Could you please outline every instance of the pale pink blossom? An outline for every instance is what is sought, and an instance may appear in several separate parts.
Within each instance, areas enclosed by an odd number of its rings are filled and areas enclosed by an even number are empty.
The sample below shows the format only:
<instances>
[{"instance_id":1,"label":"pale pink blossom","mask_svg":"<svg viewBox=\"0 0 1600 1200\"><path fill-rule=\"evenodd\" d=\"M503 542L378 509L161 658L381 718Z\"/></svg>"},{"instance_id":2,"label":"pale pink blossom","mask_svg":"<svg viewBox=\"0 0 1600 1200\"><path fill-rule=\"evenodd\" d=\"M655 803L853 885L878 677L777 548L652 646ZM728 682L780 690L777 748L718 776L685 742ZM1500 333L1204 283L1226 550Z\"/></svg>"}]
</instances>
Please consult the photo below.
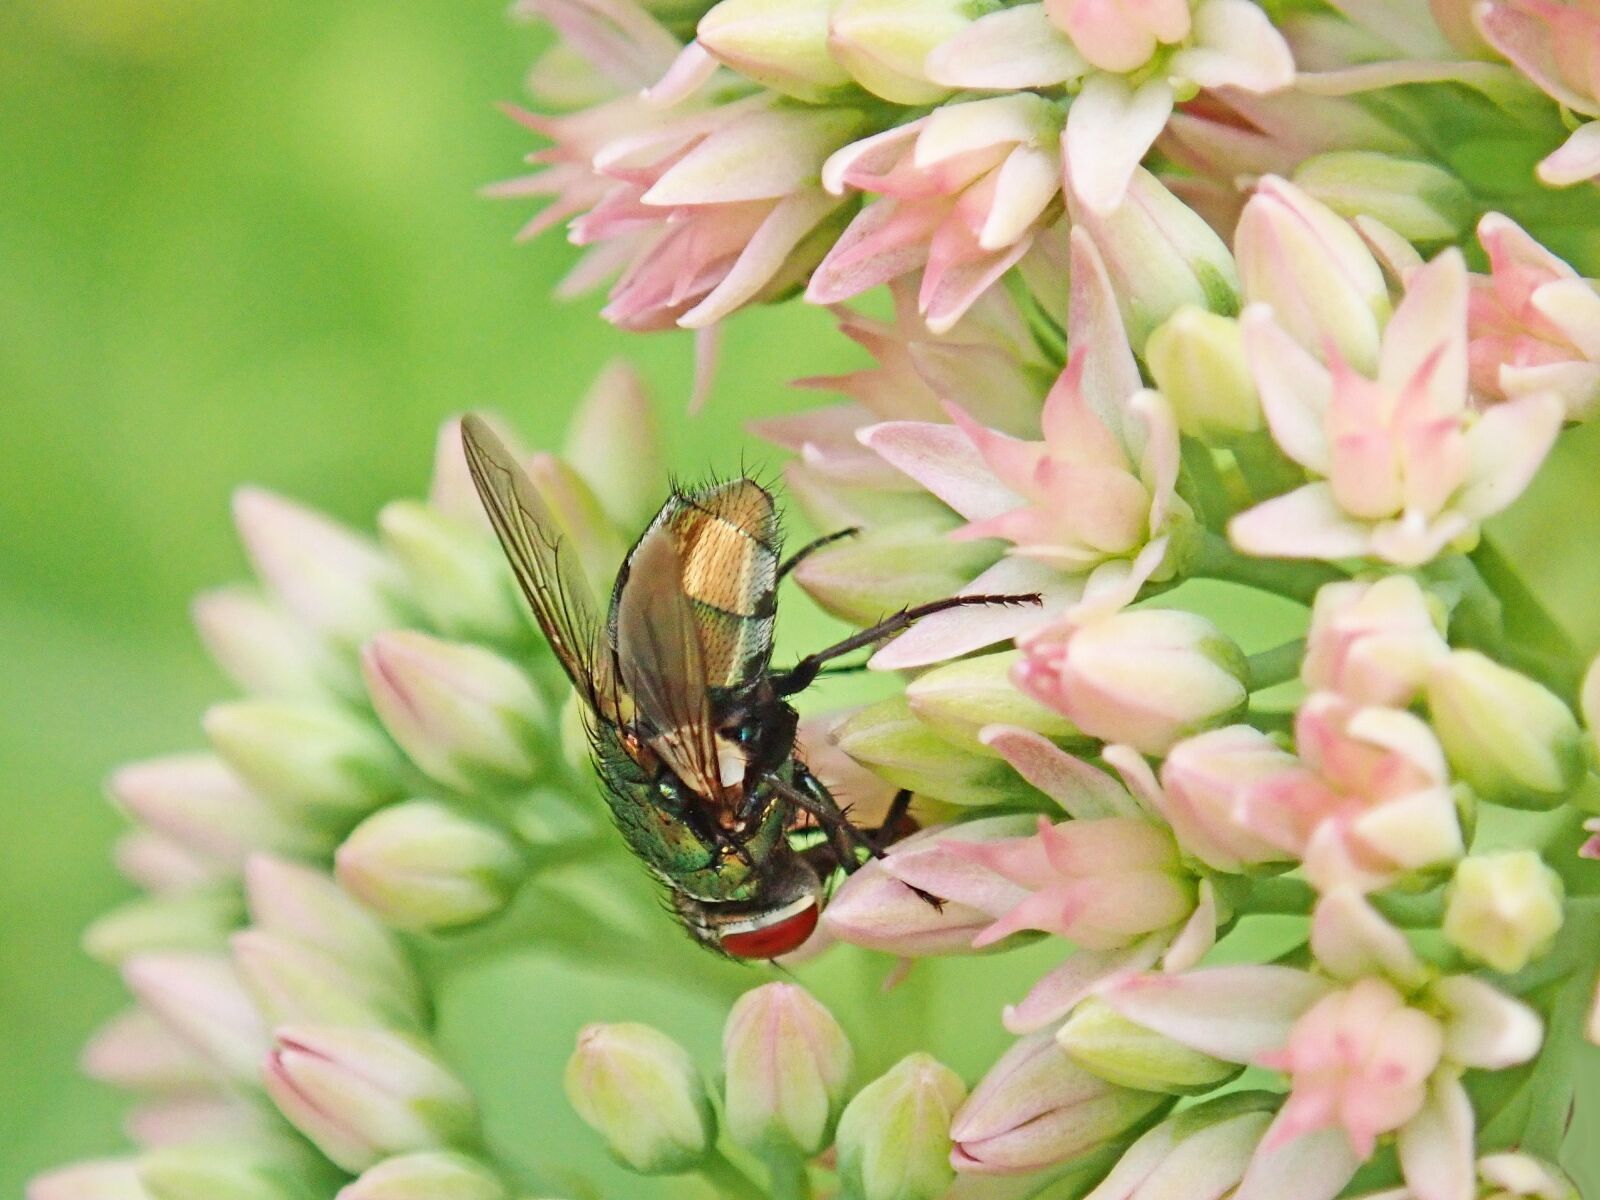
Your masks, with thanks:
<instances>
[{"instance_id":1,"label":"pale pink blossom","mask_svg":"<svg viewBox=\"0 0 1600 1200\"><path fill-rule=\"evenodd\" d=\"M1293 860L1293 851L1254 832L1239 816L1238 803L1259 783L1284 779L1300 769L1299 761L1265 734L1249 725L1237 725L1200 734L1176 744L1167 755L1160 772L1161 787L1152 794L1152 801L1173 828L1186 851L1216 871L1238 872L1247 866Z\"/></svg>"},{"instance_id":2,"label":"pale pink blossom","mask_svg":"<svg viewBox=\"0 0 1600 1200\"><path fill-rule=\"evenodd\" d=\"M991 592L1042 592L1046 602L1039 607L967 609L932 617L876 654L877 667L925 665L1039 628L1068 610L1109 612L1130 602L1146 581L1173 577L1187 548L1193 513L1177 493L1178 430L1170 408L1160 394L1143 387L1100 256L1085 231L1074 229L1072 239L1072 298L1069 337L1076 350L1046 400L1040 419L1042 441L1022 440L984 426L954 404L947 408L956 425L900 421L871 426L859 435L864 443L970 522L955 538L999 538L1011 544L1007 557L963 590Z\"/></svg>"},{"instance_id":3,"label":"pale pink blossom","mask_svg":"<svg viewBox=\"0 0 1600 1200\"><path fill-rule=\"evenodd\" d=\"M1467 275L1460 253L1452 248L1411 275L1405 296L1384 330L1375 379L1357 372L1333 350L1326 366L1291 337L1268 308L1253 305L1243 316L1246 350L1272 434L1284 453L1314 476L1314 482L1254 507L1232 521L1229 532L1234 544L1247 553L1280 557L1337 559L1371 557L1405 567L1427 563L1449 546L1474 544L1481 521L1507 507L1525 488L1552 445L1564 418L1564 406L1554 394L1544 391L1499 404L1480 415L1469 404L1466 343Z\"/></svg>"},{"instance_id":4,"label":"pale pink blossom","mask_svg":"<svg viewBox=\"0 0 1600 1200\"><path fill-rule=\"evenodd\" d=\"M1588 2L1562 3L1555 0L1488 0L1476 8L1477 27L1485 39L1550 97L1581 118L1600 117L1600 9ZM1600 126L1591 120L1578 124L1565 143L1539 163L1538 174L1543 183L1560 188L1600 176Z\"/></svg>"},{"instance_id":5,"label":"pale pink blossom","mask_svg":"<svg viewBox=\"0 0 1600 1200\"><path fill-rule=\"evenodd\" d=\"M946 332L969 306L1026 253L1038 228L1060 212L1060 109L1033 92L940 106L929 115L849 145L832 156L823 169L822 182L836 196L851 188L880 197L863 207L812 275L806 297L814 303L835 303L907 273L921 270L918 307L933 332Z\"/></svg>"},{"instance_id":6,"label":"pale pink blossom","mask_svg":"<svg viewBox=\"0 0 1600 1200\"><path fill-rule=\"evenodd\" d=\"M1373 582L1353 581L1327 584L1319 590L1314 602L1301 678L1309 689L1332 691L1358 703L1397 707L1408 707L1426 685L1431 668L1449 652L1440 629L1440 613L1416 581L1408 575L1392 575Z\"/></svg>"},{"instance_id":7,"label":"pale pink blossom","mask_svg":"<svg viewBox=\"0 0 1600 1200\"><path fill-rule=\"evenodd\" d=\"M1587 419L1600 407L1600 297L1593 284L1500 213L1489 213L1480 220L1477 233L1491 264L1489 275L1473 275L1470 280L1468 357L1473 387L1485 398L1502 401L1542 392L1559 394L1570 420Z\"/></svg>"},{"instance_id":8,"label":"pale pink blossom","mask_svg":"<svg viewBox=\"0 0 1600 1200\"><path fill-rule=\"evenodd\" d=\"M928 56L927 72L935 81L963 89L1005 90L1077 84L1063 134L1066 180L1078 198L1091 210L1106 214L1119 205L1135 168L1165 127L1178 95L1199 88L1231 87L1254 93L1276 92L1294 81L1294 64L1288 46L1260 8L1246 0L1119 0L1051 0L1002 9L982 16Z\"/></svg>"}]
</instances>

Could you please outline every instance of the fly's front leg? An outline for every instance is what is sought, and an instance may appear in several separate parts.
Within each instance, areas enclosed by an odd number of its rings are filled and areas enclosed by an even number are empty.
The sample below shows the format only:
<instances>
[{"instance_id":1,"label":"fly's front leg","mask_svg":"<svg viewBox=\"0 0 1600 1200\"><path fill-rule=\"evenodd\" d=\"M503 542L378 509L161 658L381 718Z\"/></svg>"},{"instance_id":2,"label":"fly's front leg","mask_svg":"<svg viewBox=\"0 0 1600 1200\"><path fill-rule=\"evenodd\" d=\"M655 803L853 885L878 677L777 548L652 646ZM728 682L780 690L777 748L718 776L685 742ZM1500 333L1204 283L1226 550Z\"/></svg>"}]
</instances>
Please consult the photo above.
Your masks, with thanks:
<instances>
[{"instance_id":1,"label":"fly's front leg","mask_svg":"<svg viewBox=\"0 0 1600 1200\"><path fill-rule=\"evenodd\" d=\"M799 771L794 786L774 778L769 781L774 790L817 821L839 861L839 866L847 873L853 873L861 863L858 851L864 850L873 857L882 857L882 852L871 837L852 822L817 779L807 771Z\"/></svg>"},{"instance_id":2,"label":"fly's front leg","mask_svg":"<svg viewBox=\"0 0 1600 1200\"><path fill-rule=\"evenodd\" d=\"M875 645L908 628L922 618L959 607L997 605L1042 604L1042 597L1037 593L1012 595L979 595L955 596L905 609L829 647L802 658L790 671L774 675L773 684L779 696L790 696L810 686L827 662L856 650Z\"/></svg>"}]
</instances>

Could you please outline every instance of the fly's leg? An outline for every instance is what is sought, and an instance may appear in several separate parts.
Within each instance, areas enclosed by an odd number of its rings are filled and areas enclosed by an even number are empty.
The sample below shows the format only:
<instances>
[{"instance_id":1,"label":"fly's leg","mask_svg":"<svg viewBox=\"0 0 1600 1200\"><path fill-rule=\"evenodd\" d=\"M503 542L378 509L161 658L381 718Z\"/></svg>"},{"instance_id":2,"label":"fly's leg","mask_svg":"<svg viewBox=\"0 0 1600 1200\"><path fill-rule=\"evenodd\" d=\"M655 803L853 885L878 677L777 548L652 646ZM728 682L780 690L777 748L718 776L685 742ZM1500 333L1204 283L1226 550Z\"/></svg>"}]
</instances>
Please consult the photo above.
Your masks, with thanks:
<instances>
[{"instance_id":1,"label":"fly's leg","mask_svg":"<svg viewBox=\"0 0 1600 1200\"><path fill-rule=\"evenodd\" d=\"M911 789L900 789L895 795L882 822L871 836L876 846L883 849L909 834L905 827L909 822L909 810L913 795ZM938 911L942 911L944 900L914 885L907 884L922 900ZM915 831L916 825L911 822L911 830Z\"/></svg>"},{"instance_id":2,"label":"fly's leg","mask_svg":"<svg viewBox=\"0 0 1600 1200\"><path fill-rule=\"evenodd\" d=\"M782 563L777 570L776 581L780 582L806 558L816 551L839 540L858 535L861 531L859 527L850 527L819 537L802 547Z\"/></svg>"},{"instance_id":3,"label":"fly's leg","mask_svg":"<svg viewBox=\"0 0 1600 1200\"><path fill-rule=\"evenodd\" d=\"M824 833L841 869L852 874L859 865L859 849L874 857L882 857L882 852L871 837L852 822L822 785L807 771L801 770L794 786L777 779L768 780L774 790L801 810L812 816Z\"/></svg>"},{"instance_id":4,"label":"fly's leg","mask_svg":"<svg viewBox=\"0 0 1600 1200\"><path fill-rule=\"evenodd\" d=\"M976 595L951 597L905 609L829 647L804 657L790 671L774 675L773 683L778 695L787 697L803 690L814 681L824 665L831 660L859 649L875 645L908 628L922 618L957 607L992 605L1042 604L1042 598L1038 593L1014 595Z\"/></svg>"}]
</instances>

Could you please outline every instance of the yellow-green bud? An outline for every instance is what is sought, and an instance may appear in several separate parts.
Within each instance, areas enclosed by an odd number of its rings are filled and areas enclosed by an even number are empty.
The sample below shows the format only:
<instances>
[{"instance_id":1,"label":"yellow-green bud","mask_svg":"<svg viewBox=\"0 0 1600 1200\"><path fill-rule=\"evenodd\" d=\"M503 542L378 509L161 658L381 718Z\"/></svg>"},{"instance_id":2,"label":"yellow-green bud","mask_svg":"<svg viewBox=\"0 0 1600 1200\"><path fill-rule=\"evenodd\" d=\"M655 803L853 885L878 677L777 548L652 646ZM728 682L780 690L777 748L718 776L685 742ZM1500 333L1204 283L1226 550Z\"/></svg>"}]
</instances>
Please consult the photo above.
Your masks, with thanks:
<instances>
[{"instance_id":1,"label":"yellow-green bud","mask_svg":"<svg viewBox=\"0 0 1600 1200\"><path fill-rule=\"evenodd\" d=\"M1433 243L1457 240L1473 221L1474 203L1466 186L1452 174L1433 163L1401 158L1374 151L1336 151L1313 156L1301 163L1294 173L1294 181L1309 194L1349 220L1364 215L1377 219L1410 242Z\"/></svg>"},{"instance_id":2,"label":"yellow-green bud","mask_svg":"<svg viewBox=\"0 0 1600 1200\"><path fill-rule=\"evenodd\" d=\"M448 637L470 641L514 641L527 631L501 552L488 534L421 502L404 500L388 504L377 517L383 544L404 572L417 605L433 626Z\"/></svg>"},{"instance_id":3,"label":"yellow-green bud","mask_svg":"<svg viewBox=\"0 0 1600 1200\"><path fill-rule=\"evenodd\" d=\"M1561 878L1531 849L1470 856L1457 865L1442 926L1445 937L1456 947L1501 973L1515 973L1548 950L1563 922L1564 887Z\"/></svg>"},{"instance_id":4,"label":"yellow-green bud","mask_svg":"<svg viewBox=\"0 0 1600 1200\"><path fill-rule=\"evenodd\" d=\"M696 41L710 54L735 71L770 88L809 103L819 103L852 81L850 75L829 52L828 24L837 0L722 0L701 18L696 31Z\"/></svg>"},{"instance_id":5,"label":"yellow-green bud","mask_svg":"<svg viewBox=\"0 0 1600 1200\"><path fill-rule=\"evenodd\" d=\"M1439 663L1430 674L1427 695L1433 726L1453 768L1481 797L1498 803L1527 808L1547 808L1559 802L1580 782L1587 766L1581 731L1569 708L1547 688L1475 651L1457 650Z\"/></svg>"},{"instance_id":6,"label":"yellow-green bud","mask_svg":"<svg viewBox=\"0 0 1600 1200\"><path fill-rule=\"evenodd\" d=\"M873 704L854 713L835 730L834 738L840 749L894 785L954 804L973 806L1025 801L1039 796L1007 763L953 746L914 715L908 699L902 695Z\"/></svg>"},{"instance_id":7,"label":"yellow-green bud","mask_svg":"<svg viewBox=\"0 0 1600 1200\"><path fill-rule=\"evenodd\" d=\"M1151 334L1145 349L1146 360L1158 387L1171 405L1182 433L1213 445L1225 445L1242 436L1262 431L1264 421L1259 398L1245 358L1238 321L1190 304L1179 309Z\"/></svg>"},{"instance_id":8,"label":"yellow-green bud","mask_svg":"<svg viewBox=\"0 0 1600 1200\"><path fill-rule=\"evenodd\" d=\"M579 1032L577 1047L565 1070L565 1092L578 1115L604 1138L612 1154L624 1165L642 1174L675 1173L692 1169L709 1153L714 1143L713 1116L704 1086L687 1051L668 1036L643 1024L589 1025Z\"/></svg>"},{"instance_id":9,"label":"yellow-green bud","mask_svg":"<svg viewBox=\"0 0 1600 1200\"><path fill-rule=\"evenodd\" d=\"M1080 1003L1056 1035L1058 1044L1083 1068L1111 1083L1144 1091L1183 1095L1203 1093L1238 1074L1242 1068L1188 1047L1122 1016L1104 1001L1092 997Z\"/></svg>"},{"instance_id":10,"label":"yellow-green bud","mask_svg":"<svg viewBox=\"0 0 1600 1200\"><path fill-rule=\"evenodd\" d=\"M912 713L948 742L981 755L999 756L978 739L984 727L999 724L1027 729L1056 741L1084 740L1084 735L1058 712L1018 690L1011 680L1011 668L1020 658L1020 652L1013 650L954 661L931 669L907 686L905 693Z\"/></svg>"},{"instance_id":11,"label":"yellow-green bud","mask_svg":"<svg viewBox=\"0 0 1600 1200\"><path fill-rule=\"evenodd\" d=\"M838 1166L844 1196L852 1200L933 1200L944 1195L952 1181L950 1121L967 1095L960 1077L925 1053L914 1053L901 1060L884 1075L866 1086L853 1098L840 1119L837 1140Z\"/></svg>"},{"instance_id":12,"label":"yellow-green bud","mask_svg":"<svg viewBox=\"0 0 1600 1200\"><path fill-rule=\"evenodd\" d=\"M97 918L83 934L82 944L86 954L104 964L115 966L136 953L161 950L211 950L225 948L228 935L244 916L241 898L234 892L208 890L181 894L147 896L128 901Z\"/></svg>"},{"instance_id":13,"label":"yellow-green bud","mask_svg":"<svg viewBox=\"0 0 1600 1200\"><path fill-rule=\"evenodd\" d=\"M335 1200L505 1200L506 1192L498 1178L485 1166L461 1154L443 1151L429 1151L390 1158L368 1169L356 1180L339 1191Z\"/></svg>"},{"instance_id":14,"label":"yellow-green bud","mask_svg":"<svg viewBox=\"0 0 1600 1200\"><path fill-rule=\"evenodd\" d=\"M829 44L834 56L864 89L896 104L917 105L938 102L952 90L930 81L923 66L930 52L969 25L968 0L842 0L835 10L830 25Z\"/></svg>"}]
</instances>

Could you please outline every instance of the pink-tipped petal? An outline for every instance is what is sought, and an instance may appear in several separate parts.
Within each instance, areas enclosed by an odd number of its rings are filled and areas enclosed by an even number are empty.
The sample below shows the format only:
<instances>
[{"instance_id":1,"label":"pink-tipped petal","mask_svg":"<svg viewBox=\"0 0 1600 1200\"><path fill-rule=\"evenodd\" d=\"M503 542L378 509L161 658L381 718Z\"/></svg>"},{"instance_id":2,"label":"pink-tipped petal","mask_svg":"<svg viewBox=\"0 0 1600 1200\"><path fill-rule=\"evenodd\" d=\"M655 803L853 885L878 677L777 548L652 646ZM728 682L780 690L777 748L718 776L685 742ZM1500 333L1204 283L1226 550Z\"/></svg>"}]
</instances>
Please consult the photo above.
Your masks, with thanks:
<instances>
[{"instance_id":1,"label":"pink-tipped petal","mask_svg":"<svg viewBox=\"0 0 1600 1200\"><path fill-rule=\"evenodd\" d=\"M1364 526L1350 518L1334 500L1331 486L1320 481L1267 501L1233 518L1229 525L1229 539L1243 553L1267 557L1337 559L1361 556L1368 547L1368 532Z\"/></svg>"},{"instance_id":2,"label":"pink-tipped petal","mask_svg":"<svg viewBox=\"0 0 1600 1200\"><path fill-rule=\"evenodd\" d=\"M1021 506L1024 500L996 479L969 437L954 425L904 421L881 423L859 431L860 442L919 483L963 517L973 521L990 519Z\"/></svg>"},{"instance_id":3,"label":"pink-tipped petal","mask_svg":"<svg viewBox=\"0 0 1600 1200\"><path fill-rule=\"evenodd\" d=\"M1054 86L1083 76L1090 68L1065 35L1050 22L1043 4L1025 4L984 15L937 48L928 57L924 67L930 79L945 86L981 90L1008 90Z\"/></svg>"},{"instance_id":4,"label":"pink-tipped petal","mask_svg":"<svg viewBox=\"0 0 1600 1200\"><path fill-rule=\"evenodd\" d=\"M1068 181L1079 199L1094 213L1105 215L1114 211L1122 200L1135 169L1166 124L1174 106L1172 87L1164 77L1153 78L1134 90L1119 76L1098 72L1089 77L1068 112L1063 141Z\"/></svg>"},{"instance_id":5,"label":"pink-tipped petal","mask_svg":"<svg viewBox=\"0 0 1600 1200\"><path fill-rule=\"evenodd\" d=\"M1123 1016L1198 1050L1232 1062L1251 1062L1285 1044L1294 1022L1334 987L1331 983L1309 973L1285 967L1267 965L1206 968L1179 975L1149 974L1128 978L1103 989L1100 995Z\"/></svg>"},{"instance_id":6,"label":"pink-tipped petal","mask_svg":"<svg viewBox=\"0 0 1600 1200\"><path fill-rule=\"evenodd\" d=\"M1081 820L1118 816L1139 816L1140 811L1125 789L1111 776L1063 750L1041 735L1029 730L993 724L982 730L980 740L1003 757L1023 778L1056 801L1069 816Z\"/></svg>"}]
</instances>

